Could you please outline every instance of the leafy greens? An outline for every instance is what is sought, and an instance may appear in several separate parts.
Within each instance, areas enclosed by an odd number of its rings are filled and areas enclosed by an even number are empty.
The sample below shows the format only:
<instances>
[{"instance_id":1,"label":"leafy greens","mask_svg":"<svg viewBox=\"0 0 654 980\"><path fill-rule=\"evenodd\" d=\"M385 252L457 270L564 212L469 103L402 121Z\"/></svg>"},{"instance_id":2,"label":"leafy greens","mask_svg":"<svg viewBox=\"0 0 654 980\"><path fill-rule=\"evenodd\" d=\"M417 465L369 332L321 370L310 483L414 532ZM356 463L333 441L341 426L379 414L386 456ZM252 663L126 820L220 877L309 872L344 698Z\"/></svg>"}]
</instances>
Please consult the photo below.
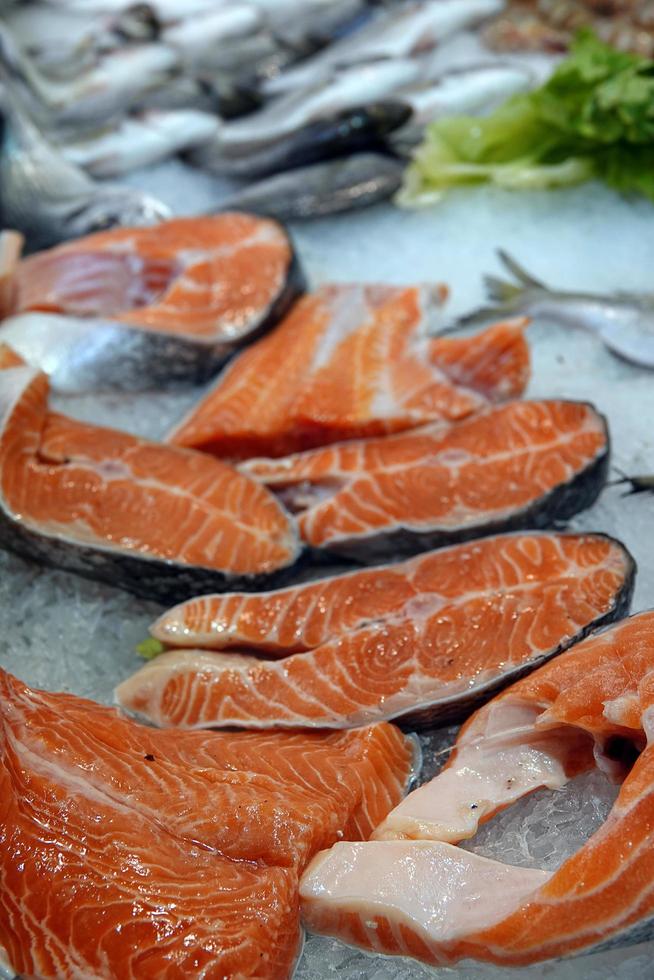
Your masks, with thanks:
<instances>
[{"instance_id":1,"label":"leafy greens","mask_svg":"<svg viewBox=\"0 0 654 980\"><path fill-rule=\"evenodd\" d=\"M512 97L489 117L449 117L431 124L407 171L397 202L413 207L437 201L447 188L457 185L488 182L512 189L543 188L575 184L597 176L620 191L637 191L654 200L654 61L618 51L598 40L590 31L579 32L570 53L544 85L534 91Z\"/></svg>"}]
</instances>

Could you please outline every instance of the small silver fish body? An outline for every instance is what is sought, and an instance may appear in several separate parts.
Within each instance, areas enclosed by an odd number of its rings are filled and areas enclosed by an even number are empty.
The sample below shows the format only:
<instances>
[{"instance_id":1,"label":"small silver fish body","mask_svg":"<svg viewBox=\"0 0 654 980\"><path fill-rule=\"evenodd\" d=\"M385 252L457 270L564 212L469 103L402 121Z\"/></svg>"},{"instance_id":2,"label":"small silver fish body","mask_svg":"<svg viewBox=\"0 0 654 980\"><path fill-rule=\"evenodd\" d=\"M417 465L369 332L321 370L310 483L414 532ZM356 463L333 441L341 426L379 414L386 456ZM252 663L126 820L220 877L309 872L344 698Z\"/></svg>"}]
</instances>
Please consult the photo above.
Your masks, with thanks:
<instances>
[{"instance_id":1,"label":"small silver fish body","mask_svg":"<svg viewBox=\"0 0 654 980\"><path fill-rule=\"evenodd\" d=\"M4 130L0 152L0 218L4 226L16 229L24 235L29 249L45 248L63 241L120 225L151 225L170 217L170 211L162 202L138 190L126 187L97 184L81 170L66 160L57 149L50 144L22 109L19 103L6 87L0 95L0 102L4 115Z\"/></svg>"},{"instance_id":2,"label":"small silver fish body","mask_svg":"<svg viewBox=\"0 0 654 980\"><path fill-rule=\"evenodd\" d=\"M353 32L307 63L282 73L265 85L266 95L277 95L297 90L324 80L335 67L349 67L381 59L405 58L430 50L447 37L500 11L504 0L414 0L414 2L399 4L391 10L382 12L359 30Z\"/></svg>"},{"instance_id":3,"label":"small silver fish body","mask_svg":"<svg viewBox=\"0 0 654 980\"><path fill-rule=\"evenodd\" d=\"M218 6L222 5L221 0L147 0L160 24L166 24L212 12ZM134 6L134 0L47 0L51 5L61 9L88 15L121 15Z\"/></svg>"},{"instance_id":4,"label":"small silver fish body","mask_svg":"<svg viewBox=\"0 0 654 980\"><path fill-rule=\"evenodd\" d=\"M71 79L76 74L90 69L96 62L99 55L127 43L151 41L157 38L160 28L150 4L137 2L122 12L106 15L81 13L38 1L13 7L5 15L5 22L20 47L42 72L49 77Z\"/></svg>"},{"instance_id":5,"label":"small silver fish body","mask_svg":"<svg viewBox=\"0 0 654 980\"><path fill-rule=\"evenodd\" d=\"M394 148L406 145L410 148L422 139L424 127L437 119L453 115L482 113L514 94L527 90L536 84L536 77L530 69L516 64L497 62L487 62L448 70L441 73L431 80L407 87L393 96L411 109L411 120L394 134L390 141Z\"/></svg>"},{"instance_id":6,"label":"small silver fish body","mask_svg":"<svg viewBox=\"0 0 654 980\"><path fill-rule=\"evenodd\" d=\"M262 149L264 145L277 141L311 122L333 116L335 113L362 106L370 102L386 100L397 90L417 80L420 73L420 66L412 59L385 60L360 66L334 70L327 84L320 83L310 88L281 97L258 111L223 126L220 131L220 145L226 154L244 154Z\"/></svg>"},{"instance_id":7,"label":"small silver fish body","mask_svg":"<svg viewBox=\"0 0 654 980\"><path fill-rule=\"evenodd\" d=\"M654 369L654 295L619 292L609 295L551 290L528 272L504 251L499 250L498 255L503 264L516 280L518 284L493 276L486 276L485 281L488 297L496 304L474 312L461 319L460 323L475 323L493 316L523 314L559 323L566 326L582 327L597 335L609 350L623 359L641 367Z\"/></svg>"},{"instance_id":8,"label":"small silver fish body","mask_svg":"<svg viewBox=\"0 0 654 980\"><path fill-rule=\"evenodd\" d=\"M313 122L255 152L234 155L223 153L219 130L214 138L186 156L193 164L221 176L246 177L258 177L365 150L385 149L385 140L392 132L405 124L411 113L407 106L392 101L376 103L339 113L334 117Z\"/></svg>"},{"instance_id":9,"label":"small silver fish body","mask_svg":"<svg viewBox=\"0 0 654 980\"><path fill-rule=\"evenodd\" d=\"M219 7L212 13L184 20L164 30L161 40L179 53L185 65L195 72L211 65L213 52L229 45L233 40L255 33L262 25L262 17L252 5L236 3Z\"/></svg>"},{"instance_id":10,"label":"small silver fish body","mask_svg":"<svg viewBox=\"0 0 654 980\"><path fill-rule=\"evenodd\" d=\"M218 130L218 118L208 113L189 109L187 110L151 111L127 118L117 127L91 138L62 145L61 149L65 158L74 164L82 167L94 177L113 177L156 163L180 152L209 142Z\"/></svg>"},{"instance_id":11,"label":"small silver fish body","mask_svg":"<svg viewBox=\"0 0 654 980\"><path fill-rule=\"evenodd\" d=\"M98 58L88 70L69 80L54 80L45 77L20 50L9 30L0 22L0 60L4 74L20 92L30 115L45 129L74 133L86 129L95 130L137 105L147 93L163 86L182 69L178 53L170 47L159 43L131 45Z\"/></svg>"},{"instance_id":12,"label":"small silver fish body","mask_svg":"<svg viewBox=\"0 0 654 980\"><path fill-rule=\"evenodd\" d=\"M403 163L382 154L360 153L349 157L287 171L253 184L229 199L223 206L224 210L246 210L284 220L298 220L315 218L367 207L392 197L402 183Z\"/></svg>"}]
</instances>

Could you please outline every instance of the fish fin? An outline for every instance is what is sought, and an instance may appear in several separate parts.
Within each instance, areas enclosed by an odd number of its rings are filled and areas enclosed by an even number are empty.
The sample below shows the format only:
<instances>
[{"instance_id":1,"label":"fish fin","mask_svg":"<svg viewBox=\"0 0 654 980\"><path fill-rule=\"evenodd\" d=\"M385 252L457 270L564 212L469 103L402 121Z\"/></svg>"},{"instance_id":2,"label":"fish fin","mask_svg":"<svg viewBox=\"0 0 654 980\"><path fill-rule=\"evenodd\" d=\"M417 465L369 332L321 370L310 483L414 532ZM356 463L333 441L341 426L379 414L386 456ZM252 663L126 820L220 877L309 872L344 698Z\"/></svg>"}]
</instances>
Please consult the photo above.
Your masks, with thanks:
<instances>
[{"instance_id":1,"label":"fish fin","mask_svg":"<svg viewBox=\"0 0 654 980\"><path fill-rule=\"evenodd\" d=\"M496 303L501 304L495 312L500 313L515 312L516 302L520 300L526 291L543 290L548 289L543 283L532 276L521 266L503 249L498 249L497 254L501 262L517 282L513 282L496 275L484 275L483 280L488 298ZM502 310L502 304L507 308Z\"/></svg>"},{"instance_id":2,"label":"fish fin","mask_svg":"<svg viewBox=\"0 0 654 980\"><path fill-rule=\"evenodd\" d=\"M483 280L488 298L499 303L507 303L521 295L523 291L522 287L509 282L493 275L484 275Z\"/></svg>"},{"instance_id":3,"label":"fish fin","mask_svg":"<svg viewBox=\"0 0 654 980\"><path fill-rule=\"evenodd\" d=\"M523 287L527 287L533 289L547 289L544 283L533 276L522 266L505 250L500 248L497 251L498 258L507 270Z\"/></svg>"},{"instance_id":4,"label":"fish fin","mask_svg":"<svg viewBox=\"0 0 654 980\"><path fill-rule=\"evenodd\" d=\"M616 486L628 484L628 488L621 495L622 497L647 492L654 493L654 476L650 475L646 476L630 476L616 466L613 466L614 471L619 474L619 479L608 481L607 486Z\"/></svg>"},{"instance_id":5,"label":"fish fin","mask_svg":"<svg viewBox=\"0 0 654 980\"><path fill-rule=\"evenodd\" d=\"M487 296L493 305L486 306L476 309L461 317L456 322L455 327L473 325L486 322L490 319L513 315L520 312L521 301L527 290L547 290L546 286L526 271L504 250L498 249L497 254L501 262L517 281L517 283L496 275L484 275L483 280Z\"/></svg>"},{"instance_id":6,"label":"fish fin","mask_svg":"<svg viewBox=\"0 0 654 980\"><path fill-rule=\"evenodd\" d=\"M654 486L646 486L640 485L637 479L627 481L631 484L629 489L625 490L621 495L622 498L632 495L643 493L654 493Z\"/></svg>"}]
</instances>

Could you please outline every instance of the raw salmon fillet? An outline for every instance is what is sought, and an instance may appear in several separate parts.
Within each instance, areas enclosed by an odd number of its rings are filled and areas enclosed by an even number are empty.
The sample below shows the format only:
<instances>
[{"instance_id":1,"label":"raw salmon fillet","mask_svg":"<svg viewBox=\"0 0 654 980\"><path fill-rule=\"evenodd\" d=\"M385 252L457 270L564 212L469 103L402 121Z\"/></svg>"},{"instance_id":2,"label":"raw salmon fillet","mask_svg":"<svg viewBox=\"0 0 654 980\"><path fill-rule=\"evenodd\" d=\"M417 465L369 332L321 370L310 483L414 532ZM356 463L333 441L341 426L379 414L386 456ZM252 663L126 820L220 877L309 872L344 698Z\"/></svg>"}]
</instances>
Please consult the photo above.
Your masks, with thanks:
<instances>
[{"instance_id":1,"label":"raw salmon fillet","mask_svg":"<svg viewBox=\"0 0 654 980\"><path fill-rule=\"evenodd\" d=\"M209 596L194 599L161 616L151 632L166 643L214 649L173 650L160 655L117 688L118 702L157 725L190 728L232 725L257 728L300 727L345 728L400 716L409 725L441 723L462 715L494 690L573 643L595 625L612 620L627 610L633 585L634 562L621 544L603 535L569 535L533 533L482 539L398 564L259 595Z\"/></svg>"},{"instance_id":2,"label":"raw salmon fillet","mask_svg":"<svg viewBox=\"0 0 654 980\"><path fill-rule=\"evenodd\" d=\"M301 278L286 231L274 221L245 214L227 213L216 216L173 219L151 228L120 228L95 234L25 258L15 266L11 311L18 316L3 324L0 337L15 348L33 366L51 372L55 386L64 390L96 386L146 387L154 382L177 379L198 380L208 378L235 348L281 318L302 288Z\"/></svg>"},{"instance_id":3,"label":"raw salmon fillet","mask_svg":"<svg viewBox=\"0 0 654 980\"><path fill-rule=\"evenodd\" d=\"M25 366L10 366L15 355L5 348L0 358L0 444L0 545L27 557L64 568L155 598L170 600L217 588L243 585L293 564L300 550L292 520L266 488L224 464L200 453L146 441L121 432L90 425L48 412L48 382L46 376Z\"/></svg>"},{"instance_id":4,"label":"raw salmon fillet","mask_svg":"<svg viewBox=\"0 0 654 980\"><path fill-rule=\"evenodd\" d=\"M477 335L461 339L429 337L435 312L446 294L445 287L395 287L376 285L341 284L324 286L300 300L274 332L244 352L226 368L211 391L171 435L171 441L230 458L246 458L254 455L279 456L336 441L408 430L434 419L459 419L493 402L521 396L529 376L529 351L524 337L525 319L503 322Z\"/></svg>"},{"instance_id":5,"label":"raw salmon fillet","mask_svg":"<svg viewBox=\"0 0 654 980\"><path fill-rule=\"evenodd\" d=\"M592 636L505 691L481 709L463 727L447 767L436 778L410 795L381 825L370 844L340 844L314 858L300 885L305 921L312 930L326 933L376 952L411 955L430 963L452 963L465 956L512 966L651 938L654 933L654 746L654 612L647 611ZM616 801L604 825L553 873L504 865L464 851L454 843L474 836L479 823L538 787L555 788L596 764L623 783Z\"/></svg>"},{"instance_id":6,"label":"raw salmon fillet","mask_svg":"<svg viewBox=\"0 0 654 980\"><path fill-rule=\"evenodd\" d=\"M475 416L456 423L437 423L409 433L317 449L278 460L257 459L242 464L241 470L271 487L297 516L300 534L308 545L364 561L389 558L493 532L528 527L546 527L593 504L605 481L608 464L608 436L605 419L588 403L553 401L516 402L490 408Z\"/></svg>"},{"instance_id":7,"label":"raw salmon fillet","mask_svg":"<svg viewBox=\"0 0 654 980\"><path fill-rule=\"evenodd\" d=\"M34 691L4 672L0 674L0 949L20 976L46 978L200 978L251 977L281 980L289 975L299 950L298 875L315 850L342 838L365 836L401 798L414 763L414 744L388 724L347 733L266 735L160 732L134 724L113 710L69 695Z\"/></svg>"}]
</instances>

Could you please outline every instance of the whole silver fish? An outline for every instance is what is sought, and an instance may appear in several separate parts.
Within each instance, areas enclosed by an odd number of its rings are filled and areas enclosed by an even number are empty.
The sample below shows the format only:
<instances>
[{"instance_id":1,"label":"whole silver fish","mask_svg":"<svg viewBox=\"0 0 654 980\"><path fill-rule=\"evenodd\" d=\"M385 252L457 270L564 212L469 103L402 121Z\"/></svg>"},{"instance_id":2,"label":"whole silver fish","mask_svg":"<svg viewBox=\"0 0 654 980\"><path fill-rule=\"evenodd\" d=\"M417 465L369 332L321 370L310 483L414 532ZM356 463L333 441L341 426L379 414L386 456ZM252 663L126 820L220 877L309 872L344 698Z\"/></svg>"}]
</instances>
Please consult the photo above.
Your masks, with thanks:
<instances>
[{"instance_id":1,"label":"whole silver fish","mask_svg":"<svg viewBox=\"0 0 654 980\"><path fill-rule=\"evenodd\" d=\"M109 54L99 60L90 70L70 81L58 81L46 78L19 49L13 37L5 25L0 24L0 59L5 72L21 90L28 103L30 113L43 127L74 131L81 128L95 129L120 115L139 102L145 93L164 85L180 68L179 56L172 48L161 44L133 45Z\"/></svg>"},{"instance_id":2,"label":"whole silver fish","mask_svg":"<svg viewBox=\"0 0 654 980\"><path fill-rule=\"evenodd\" d=\"M511 95L527 90L536 84L536 77L529 68L511 63L489 62L448 70L429 81L408 87L396 93L393 97L409 107L412 113L410 121L391 136L391 143L394 148L405 147L410 151L422 138L425 125L445 116L480 113L503 101Z\"/></svg>"},{"instance_id":3,"label":"whole silver fish","mask_svg":"<svg viewBox=\"0 0 654 980\"><path fill-rule=\"evenodd\" d=\"M332 0L331 4L314 7L309 4L273 26L275 36L292 44L303 46L310 37L316 45L316 50L336 42L359 29L375 16L374 8L365 0Z\"/></svg>"},{"instance_id":4,"label":"whole silver fish","mask_svg":"<svg viewBox=\"0 0 654 980\"><path fill-rule=\"evenodd\" d=\"M214 55L219 55L221 47L229 46L234 39L255 33L263 25L262 17L254 6L238 3L220 7L211 13L186 19L165 29L162 35L163 42L179 52L185 65L197 73L212 65Z\"/></svg>"},{"instance_id":5,"label":"whole silver fish","mask_svg":"<svg viewBox=\"0 0 654 980\"><path fill-rule=\"evenodd\" d=\"M366 207L392 197L402 182L403 164L397 160L378 154L362 153L345 158L288 171L253 184L223 203L223 210L244 210L285 220L309 219Z\"/></svg>"},{"instance_id":6,"label":"whole silver fish","mask_svg":"<svg viewBox=\"0 0 654 980\"><path fill-rule=\"evenodd\" d=\"M403 127L412 112L407 106L393 102L378 102L359 108L347 110L327 119L321 119L309 124L256 152L233 156L223 153L219 129L214 137L186 155L186 159L195 165L217 175L239 177L258 177L359 151L375 149L386 149L385 140L394 130Z\"/></svg>"},{"instance_id":7,"label":"whole silver fish","mask_svg":"<svg viewBox=\"0 0 654 980\"><path fill-rule=\"evenodd\" d=\"M219 123L217 118L209 113L193 110L181 110L159 111L152 110L123 120L118 126L88 139L67 143L61 146L62 153L67 160L83 168L94 177L114 177L156 163L185 150L207 143L217 132Z\"/></svg>"},{"instance_id":8,"label":"whole silver fish","mask_svg":"<svg viewBox=\"0 0 654 980\"><path fill-rule=\"evenodd\" d=\"M5 86L0 95L0 104L4 117L4 129L0 154L0 220L5 227L15 228L24 234L30 249L37 249L118 225L151 225L171 216L169 209L157 199L132 188L97 184L80 169L64 159L60 152L47 141L22 108L15 93L10 93Z\"/></svg>"},{"instance_id":9,"label":"whole silver fish","mask_svg":"<svg viewBox=\"0 0 654 980\"><path fill-rule=\"evenodd\" d=\"M160 23L170 23L211 12L218 7L230 2L229 0L186 0L148 0L149 4ZM61 10L72 11L82 14L91 15L101 14L106 15L122 14L134 5L132 0L47 0L51 5Z\"/></svg>"},{"instance_id":10,"label":"whole silver fish","mask_svg":"<svg viewBox=\"0 0 654 980\"><path fill-rule=\"evenodd\" d=\"M201 76L203 82L211 87L222 88L226 80L257 92L259 105L263 104L264 98L259 90L261 82L270 77L274 77L285 68L298 62L316 51L322 43L309 35L299 35L292 40L278 36L265 27L252 34L230 40L229 44L214 47L207 64L202 67Z\"/></svg>"},{"instance_id":11,"label":"whole silver fish","mask_svg":"<svg viewBox=\"0 0 654 980\"><path fill-rule=\"evenodd\" d=\"M311 122L366 103L385 99L394 91L417 80L420 70L419 66L412 58L383 61L334 71L328 83L316 85L309 89L280 98L256 112L222 127L220 131L220 144L224 152L234 154L251 152L267 143L274 142Z\"/></svg>"},{"instance_id":12,"label":"whole silver fish","mask_svg":"<svg viewBox=\"0 0 654 980\"><path fill-rule=\"evenodd\" d=\"M266 84L265 89L267 95L276 95L314 84L326 78L335 66L346 67L381 58L404 58L430 50L450 35L499 12L503 6L503 0L420 0L399 5L391 10L381 13L369 23L328 48L324 52L302 65L284 72Z\"/></svg>"},{"instance_id":13,"label":"whole silver fish","mask_svg":"<svg viewBox=\"0 0 654 980\"><path fill-rule=\"evenodd\" d=\"M186 75L179 75L165 86L146 95L138 104L137 112L179 110L198 111L219 116L225 120L235 118L260 108L262 100L254 88L244 87L227 76L218 75L197 77Z\"/></svg>"},{"instance_id":14,"label":"whole silver fish","mask_svg":"<svg viewBox=\"0 0 654 980\"><path fill-rule=\"evenodd\" d=\"M521 314L587 329L597 335L608 349L625 360L645 368L654 369L654 295L622 292L606 295L590 293L552 290L529 273L504 251L498 250L499 259L517 282L510 282L495 276L486 276L485 281L488 297L497 304L474 312L460 319L459 323L474 323L499 316Z\"/></svg>"},{"instance_id":15,"label":"whole silver fish","mask_svg":"<svg viewBox=\"0 0 654 980\"><path fill-rule=\"evenodd\" d=\"M59 78L72 78L74 74L91 68L100 54L128 42L155 40L160 29L151 7L145 3L136 3L123 12L107 15L86 15L53 6L47 3L37 2L12 8L4 14L7 26L21 48L45 74Z\"/></svg>"}]
</instances>

